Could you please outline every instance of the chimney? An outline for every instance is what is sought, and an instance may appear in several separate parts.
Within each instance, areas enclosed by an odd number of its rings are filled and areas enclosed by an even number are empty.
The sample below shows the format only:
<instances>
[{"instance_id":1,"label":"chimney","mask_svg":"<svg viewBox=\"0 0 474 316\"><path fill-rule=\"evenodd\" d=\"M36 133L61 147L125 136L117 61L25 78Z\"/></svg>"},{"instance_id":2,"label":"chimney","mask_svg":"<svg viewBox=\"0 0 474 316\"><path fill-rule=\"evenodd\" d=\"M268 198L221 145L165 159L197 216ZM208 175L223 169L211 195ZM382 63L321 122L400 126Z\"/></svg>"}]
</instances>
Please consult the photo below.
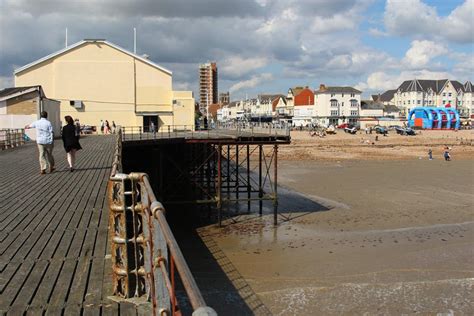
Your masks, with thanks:
<instances>
[{"instance_id":1,"label":"chimney","mask_svg":"<svg viewBox=\"0 0 474 316\"><path fill-rule=\"evenodd\" d=\"M320 84L320 86L319 90L322 91L326 91L327 89L325 85L324 84Z\"/></svg>"}]
</instances>

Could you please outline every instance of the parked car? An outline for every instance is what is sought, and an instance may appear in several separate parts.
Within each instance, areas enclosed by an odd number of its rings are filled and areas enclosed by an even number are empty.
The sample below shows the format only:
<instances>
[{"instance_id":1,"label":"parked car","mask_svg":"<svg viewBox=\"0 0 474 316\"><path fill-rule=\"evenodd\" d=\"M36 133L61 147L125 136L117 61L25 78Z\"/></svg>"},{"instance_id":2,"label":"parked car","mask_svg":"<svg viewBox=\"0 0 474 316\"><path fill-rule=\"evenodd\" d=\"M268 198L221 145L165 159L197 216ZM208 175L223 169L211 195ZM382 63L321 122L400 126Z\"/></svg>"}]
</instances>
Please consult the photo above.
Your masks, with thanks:
<instances>
[{"instance_id":1,"label":"parked car","mask_svg":"<svg viewBox=\"0 0 474 316\"><path fill-rule=\"evenodd\" d=\"M374 129L375 130L377 134L387 135L388 134L388 130L384 127L380 126L375 126Z\"/></svg>"},{"instance_id":2,"label":"parked car","mask_svg":"<svg viewBox=\"0 0 474 316\"><path fill-rule=\"evenodd\" d=\"M412 135L410 136L416 135L416 132L412 129L408 127L409 128L405 128L399 127L395 129L397 133L397 134L402 135Z\"/></svg>"},{"instance_id":3,"label":"parked car","mask_svg":"<svg viewBox=\"0 0 474 316\"><path fill-rule=\"evenodd\" d=\"M344 128L345 133L349 133L353 135L355 135L357 132L357 128L355 127L348 127L350 126Z\"/></svg>"},{"instance_id":4,"label":"parked car","mask_svg":"<svg viewBox=\"0 0 474 316\"><path fill-rule=\"evenodd\" d=\"M349 123L345 123L338 125L337 128L340 129L344 129L348 127L351 127Z\"/></svg>"}]
</instances>

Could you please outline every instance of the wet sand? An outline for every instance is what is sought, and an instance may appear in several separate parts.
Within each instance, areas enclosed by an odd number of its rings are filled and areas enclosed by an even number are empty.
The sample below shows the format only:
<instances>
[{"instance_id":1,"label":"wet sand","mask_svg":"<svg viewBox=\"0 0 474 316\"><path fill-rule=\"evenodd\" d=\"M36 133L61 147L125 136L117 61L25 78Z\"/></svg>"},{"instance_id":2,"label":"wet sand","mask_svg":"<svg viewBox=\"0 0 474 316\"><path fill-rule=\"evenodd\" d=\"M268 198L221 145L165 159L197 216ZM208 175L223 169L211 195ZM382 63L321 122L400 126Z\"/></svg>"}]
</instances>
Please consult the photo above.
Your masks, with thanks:
<instances>
[{"instance_id":1,"label":"wet sand","mask_svg":"<svg viewBox=\"0 0 474 316\"><path fill-rule=\"evenodd\" d=\"M398 161L362 161L344 160L331 162L313 161L282 161L279 167L279 183L289 191L280 194L280 224L273 228L270 204L262 219L255 214L240 216L221 229L211 226L200 228L198 233L207 245L210 241L239 275L232 280L244 282L273 315L336 315L423 314L452 313L462 315L474 314L474 194L474 160L454 160L448 163L438 158L432 161L411 158ZM246 312L261 313L251 307Z\"/></svg>"}]
</instances>

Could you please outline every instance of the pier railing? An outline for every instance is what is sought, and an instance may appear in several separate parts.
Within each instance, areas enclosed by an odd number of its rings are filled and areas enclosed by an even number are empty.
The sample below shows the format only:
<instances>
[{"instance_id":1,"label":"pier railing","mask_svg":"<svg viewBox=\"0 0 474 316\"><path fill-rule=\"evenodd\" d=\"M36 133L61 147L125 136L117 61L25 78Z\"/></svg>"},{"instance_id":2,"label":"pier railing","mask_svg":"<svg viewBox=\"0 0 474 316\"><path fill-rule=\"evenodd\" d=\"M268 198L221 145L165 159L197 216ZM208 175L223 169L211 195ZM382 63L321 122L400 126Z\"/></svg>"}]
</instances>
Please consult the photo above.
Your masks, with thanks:
<instances>
[{"instance_id":1,"label":"pier railing","mask_svg":"<svg viewBox=\"0 0 474 316\"><path fill-rule=\"evenodd\" d=\"M193 310L193 315L217 315L213 309L207 306L167 222L163 205L157 200L151 186L148 176L144 173L134 173L126 174L122 173L121 156L122 131L118 130L116 149L111 176L108 184L109 218L109 239L111 247L114 295L126 299L138 297L145 297L150 300L153 308L153 315L179 315L180 311L175 289L175 271L179 275Z\"/></svg>"},{"instance_id":2,"label":"pier railing","mask_svg":"<svg viewBox=\"0 0 474 316\"><path fill-rule=\"evenodd\" d=\"M25 142L25 133L24 129L0 129L0 147L3 151L3 149L13 148L24 144Z\"/></svg>"},{"instance_id":3,"label":"pier railing","mask_svg":"<svg viewBox=\"0 0 474 316\"><path fill-rule=\"evenodd\" d=\"M203 129L196 128L194 125L163 125L156 129L150 126L128 126L122 127L122 136L124 141L129 141L172 138L201 139L205 137L209 138L230 137L259 137L263 136L270 137L290 137L290 127L284 127L279 125L267 124L235 123L227 123L213 126Z\"/></svg>"}]
</instances>

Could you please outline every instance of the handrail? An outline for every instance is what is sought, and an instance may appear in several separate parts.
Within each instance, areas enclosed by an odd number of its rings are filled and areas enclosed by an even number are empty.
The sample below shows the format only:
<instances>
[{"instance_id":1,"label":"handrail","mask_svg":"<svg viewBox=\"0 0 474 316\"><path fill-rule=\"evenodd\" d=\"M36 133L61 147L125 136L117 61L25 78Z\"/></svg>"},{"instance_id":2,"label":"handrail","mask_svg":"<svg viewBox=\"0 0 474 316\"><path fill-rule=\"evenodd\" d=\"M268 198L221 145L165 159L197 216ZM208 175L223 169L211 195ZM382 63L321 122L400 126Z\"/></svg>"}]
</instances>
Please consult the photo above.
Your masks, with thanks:
<instances>
[{"instance_id":1,"label":"handrail","mask_svg":"<svg viewBox=\"0 0 474 316\"><path fill-rule=\"evenodd\" d=\"M122 127L122 137L123 141L149 140L158 139L182 138L191 139L201 139L204 137L218 137L222 136L245 137L259 137L263 136L276 137L290 137L290 126L268 123L252 123L236 122L234 123L220 123L207 129L196 129L194 125L162 125L156 131L154 126L126 126Z\"/></svg>"},{"instance_id":2,"label":"handrail","mask_svg":"<svg viewBox=\"0 0 474 316\"><path fill-rule=\"evenodd\" d=\"M175 314L177 305L175 289L174 272L176 268L194 311L193 315L211 316L218 315L213 309L207 306L201 293L169 226L165 216L165 210L161 203L157 200L150 183L148 175L144 173L135 173L125 174L121 173L122 130L119 128L108 192L110 212L110 230L109 234L112 254L114 294L126 298L146 295L151 299L154 315L166 313ZM169 263L170 269L166 268Z\"/></svg>"},{"instance_id":3,"label":"handrail","mask_svg":"<svg viewBox=\"0 0 474 316\"><path fill-rule=\"evenodd\" d=\"M0 129L0 147L3 151L3 149L13 148L24 144L25 142L25 130L22 128L17 128L13 129Z\"/></svg>"}]
</instances>

